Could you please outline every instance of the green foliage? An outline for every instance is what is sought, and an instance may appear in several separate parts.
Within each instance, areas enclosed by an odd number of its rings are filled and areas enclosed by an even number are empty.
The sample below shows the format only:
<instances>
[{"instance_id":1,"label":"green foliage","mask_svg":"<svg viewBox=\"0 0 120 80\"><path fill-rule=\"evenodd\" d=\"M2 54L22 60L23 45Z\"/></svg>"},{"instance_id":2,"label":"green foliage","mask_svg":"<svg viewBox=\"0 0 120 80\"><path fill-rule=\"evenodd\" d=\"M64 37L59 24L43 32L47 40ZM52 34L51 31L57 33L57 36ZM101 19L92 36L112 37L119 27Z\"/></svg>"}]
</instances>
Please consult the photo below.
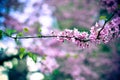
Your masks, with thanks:
<instances>
[{"instance_id":1,"label":"green foliage","mask_svg":"<svg viewBox=\"0 0 120 80\"><path fill-rule=\"evenodd\" d=\"M16 33L16 30L12 29L7 29L4 31L8 34L7 35L11 36L12 34Z\"/></svg>"},{"instance_id":2,"label":"green foliage","mask_svg":"<svg viewBox=\"0 0 120 80\"><path fill-rule=\"evenodd\" d=\"M20 55L19 53L20 60L21 59L26 55L26 51L25 48L20 48L19 51Z\"/></svg>"},{"instance_id":3,"label":"green foliage","mask_svg":"<svg viewBox=\"0 0 120 80\"><path fill-rule=\"evenodd\" d=\"M30 52L27 53L30 58L32 58L32 59L35 63L37 60L37 55Z\"/></svg>"},{"instance_id":4,"label":"green foliage","mask_svg":"<svg viewBox=\"0 0 120 80\"><path fill-rule=\"evenodd\" d=\"M100 18L98 19L103 20L107 20L106 16L100 16Z\"/></svg>"},{"instance_id":5,"label":"green foliage","mask_svg":"<svg viewBox=\"0 0 120 80\"><path fill-rule=\"evenodd\" d=\"M23 31L25 32L29 32L28 28L24 28Z\"/></svg>"},{"instance_id":6,"label":"green foliage","mask_svg":"<svg viewBox=\"0 0 120 80\"><path fill-rule=\"evenodd\" d=\"M37 55L31 52L28 52L25 48L21 47L19 50L19 55L20 59L21 59L27 55L31 58L32 58L32 59L35 63L37 60Z\"/></svg>"},{"instance_id":7,"label":"green foliage","mask_svg":"<svg viewBox=\"0 0 120 80\"><path fill-rule=\"evenodd\" d=\"M105 20L109 19L112 14L113 13L108 13L106 10L102 9L100 11L100 15L99 19L102 20L102 19Z\"/></svg>"},{"instance_id":8,"label":"green foliage","mask_svg":"<svg viewBox=\"0 0 120 80\"><path fill-rule=\"evenodd\" d=\"M17 35L17 37L22 37L23 36L23 32L19 32Z\"/></svg>"}]
</instances>

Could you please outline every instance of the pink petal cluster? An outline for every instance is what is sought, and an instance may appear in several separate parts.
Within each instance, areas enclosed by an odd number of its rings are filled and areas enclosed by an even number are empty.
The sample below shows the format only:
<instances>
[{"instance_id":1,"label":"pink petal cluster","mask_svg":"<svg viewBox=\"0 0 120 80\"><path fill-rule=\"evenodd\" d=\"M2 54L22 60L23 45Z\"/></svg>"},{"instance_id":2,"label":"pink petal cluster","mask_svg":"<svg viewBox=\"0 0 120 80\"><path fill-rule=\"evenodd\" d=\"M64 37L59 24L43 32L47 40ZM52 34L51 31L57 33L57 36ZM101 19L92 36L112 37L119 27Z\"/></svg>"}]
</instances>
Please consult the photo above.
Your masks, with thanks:
<instances>
[{"instance_id":1,"label":"pink petal cluster","mask_svg":"<svg viewBox=\"0 0 120 80\"><path fill-rule=\"evenodd\" d=\"M109 22L103 26L100 25L100 23L96 23L92 28L91 26L90 33L89 35L87 32L80 32L76 29L72 30L69 30L67 29L61 32L55 32L51 33L54 34L52 35L58 38L56 39L62 42L64 42L66 40L74 43L82 48L88 47L89 46L89 42L93 42L98 44L102 42L105 43L109 42L110 40L119 36L120 36L119 34L120 32L120 17L115 17L117 18L114 18Z\"/></svg>"},{"instance_id":2,"label":"pink petal cluster","mask_svg":"<svg viewBox=\"0 0 120 80\"><path fill-rule=\"evenodd\" d=\"M106 43L110 41L112 39L119 36L120 31L119 28L120 30L119 24L120 26L120 17L117 17L113 19L105 25L103 29L101 27L97 22L96 25L91 28L89 38L91 42L100 43L101 42ZM98 34L99 32L100 30L100 34Z\"/></svg>"},{"instance_id":3,"label":"pink petal cluster","mask_svg":"<svg viewBox=\"0 0 120 80\"><path fill-rule=\"evenodd\" d=\"M96 43L101 42L97 39L98 35L98 31L99 32L101 28L99 24L97 22L95 25L91 27L90 32L89 38L91 42L98 42Z\"/></svg>"},{"instance_id":4,"label":"pink petal cluster","mask_svg":"<svg viewBox=\"0 0 120 80\"><path fill-rule=\"evenodd\" d=\"M119 28L120 22L120 17L118 17L113 19L109 22L109 23L105 25L104 29L100 32L100 37L104 43L106 43L110 41L110 40L119 36L119 32L120 32Z\"/></svg>"},{"instance_id":5,"label":"pink petal cluster","mask_svg":"<svg viewBox=\"0 0 120 80\"><path fill-rule=\"evenodd\" d=\"M88 35L90 35L86 32L79 32L78 29L70 30L67 29L61 32L52 32L53 36L56 36L58 38L56 39L62 42L66 41L64 40L70 41L83 48L86 47L88 47L88 44L86 40L88 39Z\"/></svg>"}]
</instances>

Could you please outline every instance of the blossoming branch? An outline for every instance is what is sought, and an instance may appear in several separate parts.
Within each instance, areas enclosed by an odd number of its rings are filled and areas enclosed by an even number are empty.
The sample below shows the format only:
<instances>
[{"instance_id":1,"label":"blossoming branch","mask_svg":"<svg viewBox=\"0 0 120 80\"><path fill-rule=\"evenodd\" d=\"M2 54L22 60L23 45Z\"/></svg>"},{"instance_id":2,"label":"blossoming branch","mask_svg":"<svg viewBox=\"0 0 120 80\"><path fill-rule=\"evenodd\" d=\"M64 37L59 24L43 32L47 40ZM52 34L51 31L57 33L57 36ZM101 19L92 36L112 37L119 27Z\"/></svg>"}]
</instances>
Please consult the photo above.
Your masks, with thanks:
<instances>
[{"instance_id":1,"label":"blossoming branch","mask_svg":"<svg viewBox=\"0 0 120 80\"><path fill-rule=\"evenodd\" d=\"M89 43L98 43L96 44L102 43L106 43L110 41L115 38L120 37L120 16L119 1L117 0L101 0L101 3L105 6L106 10L110 13L112 13L112 16L106 20L105 21L103 25L102 25L99 23L97 23L93 26L91 28L89 32L79 32L78 29L71 30L67 29L63 30L65 31L57 32L53 31L51 35L47 36L48 35L43 35L39 34L41 35L38 34L38 36L29 36L31 37L25 36L19 36L23 34L17 34L16 36L12 36L5 32L1 31L0 30L0 35L5 34L9 37L15 39L15 40L17 39L21 39L36 38L55 38L61 42L64 42L66 40L71 42L82 48L88 47L89 45ZM26 28L25 31L28 31Z\"/></svg>"}]
</instances>

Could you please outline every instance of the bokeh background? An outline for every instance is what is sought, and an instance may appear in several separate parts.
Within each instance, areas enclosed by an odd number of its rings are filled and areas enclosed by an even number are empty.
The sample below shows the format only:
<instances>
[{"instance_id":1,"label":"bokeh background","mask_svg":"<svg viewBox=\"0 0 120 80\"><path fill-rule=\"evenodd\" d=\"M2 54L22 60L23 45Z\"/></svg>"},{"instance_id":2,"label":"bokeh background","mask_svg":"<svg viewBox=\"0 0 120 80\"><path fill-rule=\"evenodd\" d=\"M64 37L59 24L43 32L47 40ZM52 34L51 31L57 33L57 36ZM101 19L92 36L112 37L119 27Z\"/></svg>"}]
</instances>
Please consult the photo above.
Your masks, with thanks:
<instances>
[{"instance_id":1,"label":"bokeh background","mask_svg":"<svg viewBox=\"0 0 120 80\"><path fill-rule=\"evenodd\" d=\"M120 80L120 40L116 39L107 44L103 44L97 45L93 44L92 43L90 47L86 49L82 49L73 44L69 42L66 42L62 43L62 44L54 39L49 38L47 39L24 39L18 40L17 44L13 39L12 39L4 35L0 41L0 80ZM89 29L97 22L95 21L99 21L100 16L109 16L109 14L101 5L100 0L0 0L0 30L11 32L15 30L20 33L20 31L24 33L24 36L35 36L40 33L38 29L41 29L41 34L44 35L50 35L52 30L59 31L66 29L72 29L76 28L80 31L87 31L89 34ZM19 56L20 51L19 49L20 47L24 47L25 49L33 54L37 54L37 61L36 63L27 55L22 58L24 59L20 59ZM29 31L25 33L23 31L24 28L27 28ZM15 33L14 32L13 36L17 34Z\"/></svg>"}]
</instances>

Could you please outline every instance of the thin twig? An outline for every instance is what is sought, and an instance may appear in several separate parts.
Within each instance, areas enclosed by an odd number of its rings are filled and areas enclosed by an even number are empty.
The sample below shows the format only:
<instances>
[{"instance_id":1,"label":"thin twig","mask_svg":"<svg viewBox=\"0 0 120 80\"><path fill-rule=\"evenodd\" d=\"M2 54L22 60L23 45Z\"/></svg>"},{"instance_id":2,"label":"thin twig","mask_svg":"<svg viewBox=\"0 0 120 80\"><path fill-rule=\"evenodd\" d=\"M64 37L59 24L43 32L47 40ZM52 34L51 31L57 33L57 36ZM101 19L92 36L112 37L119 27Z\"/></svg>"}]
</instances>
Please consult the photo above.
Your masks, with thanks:
<instances>
[{"instance_id":1,"label":"thin twig","mask_svg":"<svg viewBox=\"0 0 120 80\"><path fill-rule=\"evenodd\" d=\"M48 35L50 36L46 35L36 36L16 36L14 37L10 35L3 31L4 34L9 37L16 40L17 39L23 39L36 38L54 38L58 37L67 38L76 38L74 39L78 40L82 42L87 42L91 40L87 39L82 39L75 37L64 36L60 36Z\"/></svg>"}]
</instances>

